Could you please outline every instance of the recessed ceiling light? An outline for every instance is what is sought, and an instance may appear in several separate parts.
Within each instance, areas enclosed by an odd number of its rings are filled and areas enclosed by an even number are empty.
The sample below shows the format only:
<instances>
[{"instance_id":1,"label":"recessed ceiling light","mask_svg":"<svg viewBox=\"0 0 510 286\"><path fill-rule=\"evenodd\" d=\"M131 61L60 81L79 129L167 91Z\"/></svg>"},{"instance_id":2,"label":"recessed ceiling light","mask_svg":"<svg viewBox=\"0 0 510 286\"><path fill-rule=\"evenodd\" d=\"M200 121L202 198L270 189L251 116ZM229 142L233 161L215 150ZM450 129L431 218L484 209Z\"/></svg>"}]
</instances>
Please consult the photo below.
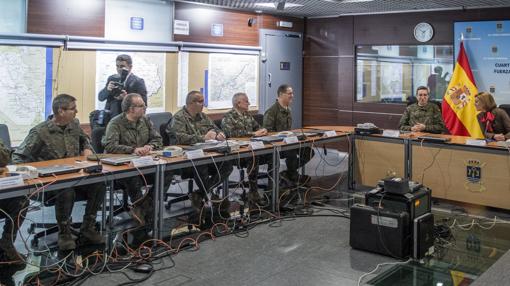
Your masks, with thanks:
<instances>
[{"instance_id":1,"label":"recessed ceiling light","mask_svg":"<svg viewBox=\"0 0 510 286\"><path fill-rule=\"evenodd\" d=\"M272 2L268 2L270 3L256 3L253 5L257 6L262 7L272 8L276 9L276 3ZM285 3L285 9L287 8L296 7L300 7L304 5L293 3Z\"/></svg>"}]
</instances>

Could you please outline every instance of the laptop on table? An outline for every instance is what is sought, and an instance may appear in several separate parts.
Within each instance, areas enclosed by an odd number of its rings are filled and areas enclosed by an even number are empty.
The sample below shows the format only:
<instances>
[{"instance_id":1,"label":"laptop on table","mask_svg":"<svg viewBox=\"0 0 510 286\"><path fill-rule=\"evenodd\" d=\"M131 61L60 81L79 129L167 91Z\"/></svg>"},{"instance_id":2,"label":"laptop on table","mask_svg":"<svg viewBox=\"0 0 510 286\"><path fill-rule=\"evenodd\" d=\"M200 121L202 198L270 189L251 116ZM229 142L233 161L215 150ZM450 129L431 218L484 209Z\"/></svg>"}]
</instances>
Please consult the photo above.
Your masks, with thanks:
<instances>
[{"instance_id":1,"label":"laptop on table","mask_svg":"<svg viewBox=\"0 0 510 286\"><path fill-rule=\"evenodd\" d=\"M49 176L65 174L79 172L79 171L84 168L80 166L76 166L64 164L62 165L56 165L45 167L37 168L38 173L39 177L49 177Z\"/></svg>"},{"instance_id":2,"label":"laptop on table","mask_svg":"<svg viewBox=\"0 0 510 286\"><path fill-rule=\"evenodd\" d=\"M100 159L100 162L104 164L110 165L117 166L128 164L134 159L135 159L140 157L136 155L126 155L124 156L117 156L107 157Z\"/></svg>"}]
</instances>

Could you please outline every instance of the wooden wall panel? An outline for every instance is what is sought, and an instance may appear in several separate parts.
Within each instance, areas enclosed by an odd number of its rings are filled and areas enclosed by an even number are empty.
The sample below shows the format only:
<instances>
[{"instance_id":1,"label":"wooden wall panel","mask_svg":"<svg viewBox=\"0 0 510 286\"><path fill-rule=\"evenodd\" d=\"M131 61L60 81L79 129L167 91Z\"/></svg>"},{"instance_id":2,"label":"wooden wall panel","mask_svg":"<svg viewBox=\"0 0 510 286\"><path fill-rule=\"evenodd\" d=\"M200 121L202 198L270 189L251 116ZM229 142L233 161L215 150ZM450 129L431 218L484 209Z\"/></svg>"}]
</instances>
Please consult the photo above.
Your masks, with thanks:
<instances>
[{"instance_id":1,"label":"wooden wall panel","mask_svg":"<svg viewBox=\"0 0 510 286\"><path fill-rule=\"evenodd\" d=\"M338 65L337 58L313 57L305 57L303 61L304 83L303 95L310 94L313 96L304 96L303 103L305 106L312 107L333 108L337 106L338 80L338 74L335 69ZM322 70L328 70L332 72L324 74Z\"/></svg>"},{"instance_id":2,"label":"wooden wall panel","mask_svg":"<svg viewBox=\"0 0 510 286\"><path fill-rule=\"evenodd\" d=\"M298 18L286 17L258 14L249 12L210 7L187 3L175 2L175 19L189 21L190 23L190 35L174 35L174 41L179 41L209 43L238 45L259 46L259 29L274 29L292 31L303 32L304 21ZM211 36L211 24L223 24L224 31L222 37ZM294 27L291 29L277 27L276 24L278 20L290 21L294 23ZM256 19L256 23L252 27L248 26L248 20L251 18Z\"/></svg>"},{"instance_id":3,"label":"wooden wall panel","mask_svg":"<svg viewBox=\"0 0 510 286\"><path fill-rule=\"evenodd\" d=\"M341 36L336 33L339 26L338 22L338 18L326 18L322 19L316 19L316 20L307 22L304 40L304 57L313 56L338 56L338 47Z\"/></svg>"},{"instance_id":4,"label":"wooden wall panel","mask_svg":"<svg viewBox=\"0 0 510 286\"><path fill-rule=\"evenodd\" d=\"M104 37L105 0L70 1L66 0L29 0L27 8L27 33L66 35Z\"/></svg>"},{"instance_id":5,"label":"wooden wall panel","mask_svg":"<svg viewBox=\"0 0 510 286\"><path fill-rule=\"evenodd\" d=\"M323 102L314 102L325 98L321 89L317 89L317 79L325 79L331 86L332 77L337 76L337 87L336 102L330 94L326 99L337 104L336 108L339 113L336 124L341 125L347 125L360 122L373 122L382 127L389 128L397 128L399 119L405 108L405 104L359 103L355 102L356 84L355 46L360 45L416 45L421 44L413 38L413 30L415 25L420 22L428 22L434 27L435 35L428 44L453 44L453 22L460 21L502 20L508 19L510 8L501 8L497 9L476 9L472 10L389 14L353 16L322 19L306 19L305 24L304 59L305 65L303 77L304 102L303 111L305 125L310 120L321 122L332 118L329 114L321 113L311 114L317 110L317 106L324 106ZM323 57L320 62L322 69L309 64L320 61L306 58L315 57Z\"/></svg>"},{"instance_id":6,"label":"wooden wall panel","mask_svg":"<svg viewBox=\"0 0 510 286\"><path fill-rule=\"evenodd\" d=\"M354 55L354 51L352 43L352 23L353 25L352 17L342 17L340 18L334 18L314 19L307 22L305 34L304 47L304 57L315 57L313 56L333 57L337 56L342 57L351 57Z\"/></svg>"},{"instance_id":7,"label":"wooden wall panel","mask_svg":"<svg viewBox=\"0 0 510 286\"><path fill-rule=\"evenodd\" d=\"M354 81L355 72L353 72L355 68L354 61L354 57L350 56L339 58L338 63L338 69L337 67L339 77L338 80L339 87L338 91L338 95L337 108L341 110L351 110L352 108L355 90Z\"/></svg>"},{"instance_id":8,"label":"wooden wall panel","mask_svg":"<svg viewBox=\"0 0 510 286\"><path fill-rule=\"evenodd\" d=\"M257 19L261 24L260 28L266 29L281 30L297 32L303 32L304 28L304 23L303 19L292 17L278 16L266 14L256 14L258 18ZM278 21L286 21L294 23L292 28L277 27L277 24Z\"/></svg>"},{"instance_id":9,"label":"wooden wall panel","mask_svg":"<svg viewBox=\"0 0 510 286\"><path fill-rule=\"evenodd\" d=\"M353 114L351 111L347 112L343 111L337 111L337 121L342 123L337 125L353 126Z\"/></svg>"},{"instance_id":10,"label":"wooden wall panel","mask_svg":"<svg viewBox=\"0 0 510 286\"><path fill-rule=\"evenodd\" d=\"M242 45L257 46L259 41L258 36L258 26L248 27L248 19L252 18L256 18L256 14L246 12L229 10L178 2L175 2L175 20L184 20L190 22L190 35L174 35L174 41L201 42L210 43L225 44ZM211 24L223 24L223 37L219 37L211 36Z\"/></svg>"},{"instance_id":11,"label":"wooden wall panel","mask_svg":"<svg viewBox=\"0 0 510 286\"><path fill-rule=\"evenodd\" d=\"M303 126L326 125L337 125L334 123L338 121L337 116L337 112L335 108L331 108L310 107L303 111ZM320 114L320 116L317 115Z\"/></svg>"},{"instance_id":12,"label":"wooden wall panel","mask_svg":"<svg viewBox=\"0 0 510 286\"><path fill-rule=\"evenodd\" d=\"M398 129L398 125L402 114L392 114L376 113L356 112L352 112L352 124L355 125L359 123L371 122L377 125L378 127L388 129Z\"/></svg>"}]
</instances>

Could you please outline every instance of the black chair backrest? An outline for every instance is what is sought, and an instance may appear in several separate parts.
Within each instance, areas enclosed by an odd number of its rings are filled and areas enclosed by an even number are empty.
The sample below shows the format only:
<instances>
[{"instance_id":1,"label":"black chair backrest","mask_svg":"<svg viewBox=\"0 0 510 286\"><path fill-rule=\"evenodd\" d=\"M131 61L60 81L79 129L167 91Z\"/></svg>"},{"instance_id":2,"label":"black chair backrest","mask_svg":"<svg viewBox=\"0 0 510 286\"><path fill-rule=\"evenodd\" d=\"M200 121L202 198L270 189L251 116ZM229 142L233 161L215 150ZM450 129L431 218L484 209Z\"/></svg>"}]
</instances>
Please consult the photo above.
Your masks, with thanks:
<instances>
[{"instance_id":1,"label":"black chair backrest","mask_svg":"<svg viewBox=\"0 0 510 286\"><path fill-rule=\"evenodd\" d=\"M11 141L8 126L4 124L0 124L0 140L3 142L4 146L10 149L11 149Z\"/></svg>"},{"instance_id":2,"label":"black chair backrest","mask_svg":"<svg viewBox=\"0 0 510 286\"><path fill-rule=\"evenodd\" d=\"M263 114L256 114L253 116L256 122L259 123L260 126L264 125L263 124L263 120L264 116Z\"/></svg>"},{"instance_id":3,"label":"black chair backrest","mask_svg":"<svg viewBox=\"0 0 510 286\"><path fill-rule=\"evenodd\" d=\"M503 104L499 105L499 107L500 108L506 111L506 112L510 117L510 104Z\"/></svg>"},{"instance_id":4,"label":"black chair backrest","mask_svg":"<svg viewBox=\"0 0 510 286\"><path fill-rule=\"evenodd\" d=\"M97 127L93 129L91 135L91 144L94 149L96 153L103 153L104 151L104 147L101 141L102 141L103 136L105 135L106 127Z\"/></svg>"},{"instance_id":5,"label":"black chair backrest","mask_svg":"<svg viewBox=\"0 0 510 286\"><path fill-rule=\"evenodd\" d=\"M432 100L429 102L431 102L437 105L440 111L442 110L442 102L438 100Z\"/></svg>"},{"instance_id":6,"label":"black chair backrest","mask_svg":"<svg viewBox=\"0 0 510 286\"><path fill-rule=\"evenodd\" d=\"M153 124L153 125L158 132L160 132L159 126L160 128L161 124L168 123L171 118L172 118L172 114L169 112L157 112L159 113L154 113L148 114L146 115Z\"/></svg>"},{"instance_id":7,"label":"black chair backrest","mask_svg":"<svg viewBox=\"0 0 510 286\"><path fill-rule=\"evenodd\" d=\"M89 115L89 119L90 125L92 130L98 127L106 127L109 122L111 118L111 111L109 110L93 110Z\"/></svg>"},{"instance_id":8,"label":"black chair backrest","mask_svg":"<svg viewBox=\"0 0 510 286\"><path fill-rule=\"evenodd\" d=\"M167 146L171 145L169 134L166 131L168 125L171 124L173 116L171 114L170 117L168 121L164 123L160 124L159 129L160 134L162 137L163 142L163 146Z\"/></svg>"},{"instance_id":9,"label":"black chair backrest","mask_svg":"<svg viewBox=\"0 0 510 286\"><path fill-rule=\"evenodd\" d=\"M214 120L213 119L213 123L217 126L216 127L221 129L221 126L222 118Z\"/></svg>"}]
</instances>

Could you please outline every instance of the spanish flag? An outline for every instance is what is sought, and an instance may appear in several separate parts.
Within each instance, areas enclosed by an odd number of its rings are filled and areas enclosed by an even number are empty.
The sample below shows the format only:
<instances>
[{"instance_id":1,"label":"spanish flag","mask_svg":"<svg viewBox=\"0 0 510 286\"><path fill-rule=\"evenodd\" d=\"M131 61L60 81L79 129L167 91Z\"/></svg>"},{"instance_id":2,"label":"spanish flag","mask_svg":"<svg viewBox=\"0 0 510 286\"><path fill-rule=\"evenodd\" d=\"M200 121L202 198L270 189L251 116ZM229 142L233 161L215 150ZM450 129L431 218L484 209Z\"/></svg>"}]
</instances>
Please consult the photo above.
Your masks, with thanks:
<instances>
[{"instance_id":1,"label":"spanish flag","mask_svg":"<svg viewBox=\"0 0 510 286\"><path fill-rule=\"evenodd\" d=\"M442 106L442 116L446 126L452 135L470 136L476 138L485 138L477 120L477 113L474 102L474 97L478 92L474 79L464 47L463 40L461 40L460 48L453 74L443 99Z\"/></svg>"}]
</instances>

